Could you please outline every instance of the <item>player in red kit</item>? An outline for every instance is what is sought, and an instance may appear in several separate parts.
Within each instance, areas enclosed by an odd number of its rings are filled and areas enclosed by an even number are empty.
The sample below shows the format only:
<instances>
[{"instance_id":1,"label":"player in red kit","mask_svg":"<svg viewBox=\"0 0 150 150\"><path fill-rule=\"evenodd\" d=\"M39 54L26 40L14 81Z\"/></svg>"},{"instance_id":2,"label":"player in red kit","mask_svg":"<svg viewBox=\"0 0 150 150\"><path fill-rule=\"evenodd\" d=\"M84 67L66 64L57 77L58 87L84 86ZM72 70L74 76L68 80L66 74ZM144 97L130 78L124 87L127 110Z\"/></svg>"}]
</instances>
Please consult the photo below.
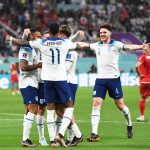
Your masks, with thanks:
<instances>
[{"instance_id":1,"label":"player in red kit","mask_svg":"<svg viewBox=\"0 0 150 150\"><path fill-rule=\"evenodd\" d=\"M10 68L11 82L11 91L12 95L15 95L16 93L19 94L18 81L18 63L14 63L16 64L11 64Z\"/></svg>"},{"instance_id":2,"label":"player in red kit","mask_svg":"<svg viewBox=\"0 0 150 150\"><path fill-rule=\"evenodd\" d=\"M140 91L140 95L141 97L139 102L140 110L140 115L137 119L137 121L144 121L144 113L146 104L146 100L150 95L150 53L149 53L145 51L144 50L144 54L140 56L138 61L136 65L136 70L139 77L140 83L140 88L139 86Z\"/></svg>"}]
</instances>

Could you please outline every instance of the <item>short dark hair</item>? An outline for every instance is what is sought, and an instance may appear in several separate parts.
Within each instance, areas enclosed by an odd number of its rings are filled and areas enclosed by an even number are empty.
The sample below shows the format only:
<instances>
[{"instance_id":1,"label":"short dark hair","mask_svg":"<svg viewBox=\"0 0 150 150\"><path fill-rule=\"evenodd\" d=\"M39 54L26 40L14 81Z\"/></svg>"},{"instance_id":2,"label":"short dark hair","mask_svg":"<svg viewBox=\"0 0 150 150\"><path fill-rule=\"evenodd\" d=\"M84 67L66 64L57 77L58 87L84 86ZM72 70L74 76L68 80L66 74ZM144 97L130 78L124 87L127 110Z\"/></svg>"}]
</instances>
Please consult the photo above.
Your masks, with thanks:
<instances>
[{"instance_id":1,"label":"short dark hair","mask_svg":"<svg viewBox=\"0 0 150 150\"><path fill-rule=\"evenodd\" d=\"M59 29L59 32L67 36L68 37L70 37L71 33L71 30L69 26L67 25L61 25Z\"/></svg>"},{"instance_id":2,"label":"short dark hair","mask_svg":"<svg viewBox=\"0 0 150 150\"><path fill-rule=\"evenodd\" d=\"M42 33L42 35L49 33L49 30L44 30Z\"/></svg>"},{"instance_id":3,"label":"short dark hair","mask_svg":"<svg viewBox=\"0 0 150 150\"><path fill-rule=\"evenodd\" d=\"M49 30L50 34L55 35L59 33L59 24L55 22L53 22L49 24Z\"/></svg>"},{"instance_id":4,"label":"short dark hair","mask_svg":"<svg viewBox=\"0 0 150 150\"><path fill-rule=\"evenodd\" d=\"M100 30L102 28L104 28L110 31L112 30L112 25L110 24L104 24L100 26Z\"/></svg>"},{"instance_id":5,"label":"short dark hair","mask_svg":"<svg viewBox=\"0 0 150 150\"><path fill-rule=\"evenodd\" d=\"M41 32L39 28L32 28L30 29L31 33L40 32Z\"/></svg>"}]
</instances>

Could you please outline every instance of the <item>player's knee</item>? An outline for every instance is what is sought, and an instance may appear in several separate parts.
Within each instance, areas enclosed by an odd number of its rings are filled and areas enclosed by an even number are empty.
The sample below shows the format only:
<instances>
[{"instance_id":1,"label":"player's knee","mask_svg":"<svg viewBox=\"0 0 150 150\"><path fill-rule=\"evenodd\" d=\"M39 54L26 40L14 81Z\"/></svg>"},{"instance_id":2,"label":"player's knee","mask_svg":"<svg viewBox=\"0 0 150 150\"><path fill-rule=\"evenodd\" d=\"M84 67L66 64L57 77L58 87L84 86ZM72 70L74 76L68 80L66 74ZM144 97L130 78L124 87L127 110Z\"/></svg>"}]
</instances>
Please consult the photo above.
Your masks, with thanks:
<instances>
[{"instance_id":1,"label":"player's knee","mask_svg":"<svg viewBox=\"0 0 150 150\"><path fill-rule=\"evenodd\" d=\"M116 103L116 105L119 110L123 110L124 106L125 106L124 103Z\"/></svg>"},{"instance_id":2,"label":"player's knee","mask_svg":"<svg viewBox=\"0 0 150 150\"><path fill-rule=\"evenodd\" d=\"M38 110L38 105L34 104L32 104L28 106L29 113L30 112L36 114L37 114Z\"/></svg>"},{"instance_id":3,"label":"player's knee","mask_svg":"<svg viewBox=\"0 0 150 150\"><path fill-rule=\"evenodd\" d=\"M63 118L64 111L57 109L56 112L57 115L61 118Z\"/></svg>"},{"instance_id":4,"label":"player's knee","mask_svg":"<svg viewBox=\"0 0 150 150\"><path fill-rule=\"evenodd\" d=\"M71 107L73 107L73 102L71 100L67 100L69 101L66 103L66 108Z\"/></svg>"},{"instance_id":5,"label":"player's knee","mask_svg":"<svg viewBox=\"0 0 150 150\"><path fill-rule=\"evenodd\" d=\"M96 98L94 99L93 100L93 106L95 107L99 107L101 104L101 100Z\"/></svg>"},{"instance_id":6,"label":"player's knee","mask_svg":"<svg viewBox=\"0 0 150 150\"><path fill-rule=\"evenodd\" d=\"M45 111L45 106L43 106L39 105L38 108L38 114L40 115L44 115Z\"/></svg>"}]
</instances>

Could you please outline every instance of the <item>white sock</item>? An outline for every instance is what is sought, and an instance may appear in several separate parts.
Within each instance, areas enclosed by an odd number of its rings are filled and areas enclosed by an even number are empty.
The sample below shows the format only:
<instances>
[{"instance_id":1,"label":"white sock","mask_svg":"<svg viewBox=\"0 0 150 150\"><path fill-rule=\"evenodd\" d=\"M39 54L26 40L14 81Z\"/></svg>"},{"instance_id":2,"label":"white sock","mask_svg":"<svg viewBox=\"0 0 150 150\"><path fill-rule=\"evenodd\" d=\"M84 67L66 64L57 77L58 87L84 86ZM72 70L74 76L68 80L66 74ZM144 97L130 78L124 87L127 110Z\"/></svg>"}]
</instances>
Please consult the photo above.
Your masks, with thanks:
<instances>
[{"instance_id":1,"label":"white sock","mask_svg":"<svg viewBox=\"0 0 150 150\"><path fill-rule=\"evenodd\" d=\"M55 116L55 110L47 110L47 124L48 130L50 141L54 141L55 135L56 135L55 132L55 119L54 114Z\"/></svg>"},{"instance_id":2,"label":"white sock","mask_svg":"<svg viewBox=\"0 0 150 150\"><path fill-rule=\"evenodd\" d=\"M68 108L66 108L66 109L63 116L62 125L61 125L59 133L60 133L64 136L66 130L72 119L74 108L70 107Z\"/></svg>"},{"instance_id":3,"label":"white sock","mask_svg":"<svg viewBox=\"0 0 150 150\"><path fill-rule=\"evenodd\" d=\"M28 138L29 140L29 137L32 126L34 119L35 114L34 114L30 112L28 112L25 119L23 130L23 141L27 140Z\"/></svg>"},{"instance_id":4,"label":"white sock","mask_svg":"<svg viewBox=\"0 0 150 150\"><path fill-rule=\"evenodd\" d=\"M67 139L68 141L72 141L74 136L74 134L71 128L68 128L67 131Z\"/></svg>"},{"instance_id":5,"label":"white sock","mask_svg":"<svg viewBox=\"0 0 150 150\"><path fill-rule=\"evenodd\" d=\"M126 119L127 123L128 126L132 126L132 123L129 110L127 106L124 106L123 110L121 110L124 115L125 119Z\"/></svg>"},{"instance_id":6,"label":"white sock","mask_svg":"<svg viewBox=\"0 0 150 150\"><path fill-rule=\"evenodd\" d=\"M56 122L56 134L58 134L59 133L62 122L62 118L61 118L58 116L57 115Z\"/></svg>"},{"instance_id":7,"label":"white sock","mask_svg":"<svg viewBox=\"0 0 150 150\"><path fill-rule=\"evenodd\" d=\"M24 114L23 123L23 128L25 123L26 114Z\"/></svg>"},{"instance_id":8,"label":"white sock","mask_svg":"<svg viewBox=\"0 0 150 150\"><path fill-rule=\"evenodd\" d=\"M71 127L72 130L74 134L77 138L80 138L82 134L81 133L76 123L74 123Z\"/></svg>"},{"instance_id":9,"label":"white sock","mask_svg":"<svg viewBox=\"0 0 150 150\"><path fill-rule=\"evenodd\" d=\"M36 118L36 122L39 136L39 140L43 139L44 137L44 116L42 116L38 114L37 114Z\"/></svg>"},{"instance_id":10,"label":"white sock","mask_svg":"<svg viewBox=\"0 0 150 150\"><path fill-rule=\"evenodd\" d=\"M92 128L92 133L98 134L98 128L100 117L100 108L98 107L93 107L92 110L91 118Z\"/></svg>"}]
</instances>

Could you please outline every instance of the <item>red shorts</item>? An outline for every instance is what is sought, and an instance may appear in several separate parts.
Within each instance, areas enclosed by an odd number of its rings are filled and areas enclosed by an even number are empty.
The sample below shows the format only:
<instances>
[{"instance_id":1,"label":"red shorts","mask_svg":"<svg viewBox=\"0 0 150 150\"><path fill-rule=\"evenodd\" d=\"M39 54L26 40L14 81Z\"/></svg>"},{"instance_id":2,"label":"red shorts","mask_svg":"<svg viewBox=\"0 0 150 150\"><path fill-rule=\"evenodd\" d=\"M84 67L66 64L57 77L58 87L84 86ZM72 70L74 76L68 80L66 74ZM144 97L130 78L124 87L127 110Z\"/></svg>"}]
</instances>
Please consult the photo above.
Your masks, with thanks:
<instances>
[{"instance_id":1,"label":"red shorts","mask_svg":"<svg viewBox=\"0 0 150 150\"><path fill-rule=\"evenodd\" d=\"M140 95L142 96L146 96L144 97L150 96L150 84L140 84Z\"/></svg>"},{"instance_id":2,"label":"red shorts","mask_svg":"<svg viewBox=\"0 0 150 150\"><path fill-rule=\"evenodd\" d=\"M12 76L11 74L11 82L12 84L17 83L18 83L18 75L17 74L13 74Z\"/></svg>"}]
</instances>

